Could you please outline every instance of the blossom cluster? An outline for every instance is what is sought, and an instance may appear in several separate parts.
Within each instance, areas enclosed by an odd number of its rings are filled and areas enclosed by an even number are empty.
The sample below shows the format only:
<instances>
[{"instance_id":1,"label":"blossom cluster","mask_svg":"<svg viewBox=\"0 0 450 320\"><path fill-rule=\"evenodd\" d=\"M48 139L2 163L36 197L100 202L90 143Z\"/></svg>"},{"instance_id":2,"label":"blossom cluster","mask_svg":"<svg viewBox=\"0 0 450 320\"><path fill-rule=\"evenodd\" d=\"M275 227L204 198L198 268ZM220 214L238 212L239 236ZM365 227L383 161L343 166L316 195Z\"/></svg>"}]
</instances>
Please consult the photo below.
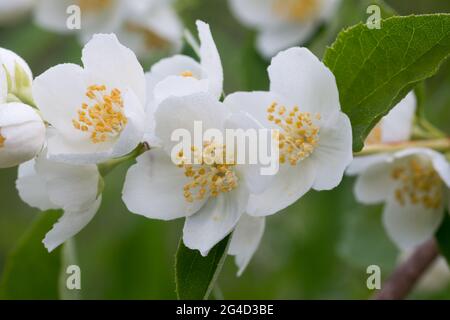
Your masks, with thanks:
<instances>
[{"instance_id":1,"label":"blossom cluster","mask_svg":"<svg viewBox=\"0 0 450 320\"><path fill-rule=\"evenodd\" d=\"M352 158L352 138L350 120L340 109L338 89L333 75L307 48L295 47L281 52L274 57L268 70L271 84L268 92L238 92L223 96L223 71L220 57L208 24L198 21L199 47L199 61L185 55L176 55L157 62L146 74L133 51L122 45L114 34L95 34L82 50L82 66L71 64L56 65L33 79L28 67L18 55L2 55L6 72L3 76L4 100L9 101L17 90L13 83L21 84L19 90L28 92L27 99L31 105L17 102L5 102L0 109L0 131L2 139L0 150L0 164L4 167L19 165L17 188L22 199L30 205L41 210L62 209L65 213L47 234L43 242L48 250L52 250L80 231L94 216L101 204L105 168L118 161L137 156L136 163L129 168L123 190L123 201L131 212L150 218L166 220L185 218L183 241L188 248L199 250L204 256L220 241L232 233L229 254L235 255L241 274L257 247L264 231L265 217L279 212L299 199L310 189L327 190L337 186ZM197 120L205 127L223 131L229 128L276 128L278 132L280 170L273 176L261 175L258 165L221 163L206 158L195 164L173 162L170 156L175 144L171 136L176 129L192 130ZM201 142L202 148L217 152L219 147L210 139Z\"/></svg>"}]
</instances>

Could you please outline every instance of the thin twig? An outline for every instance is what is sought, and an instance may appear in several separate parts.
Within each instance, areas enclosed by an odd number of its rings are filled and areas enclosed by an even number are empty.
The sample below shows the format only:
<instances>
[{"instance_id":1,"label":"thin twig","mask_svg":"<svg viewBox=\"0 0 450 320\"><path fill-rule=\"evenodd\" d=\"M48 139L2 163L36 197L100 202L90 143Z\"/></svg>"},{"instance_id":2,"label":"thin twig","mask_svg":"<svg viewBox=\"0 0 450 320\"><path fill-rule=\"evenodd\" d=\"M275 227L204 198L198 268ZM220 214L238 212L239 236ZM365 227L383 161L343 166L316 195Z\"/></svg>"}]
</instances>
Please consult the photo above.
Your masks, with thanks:
<instances>
[{"instance_id":1,"label":"thin twig","mask_svg":"<svg viewBox=\"0 0 450 320\"><path fill-rule=\"evenodd\" d=\"M435 240L431 239L418 247L409 258L398 267L383 286L381 291L373 298L377 300L398 300L406 298L417 282L428 268L438 256L439 252L437 244Z\"/></svg>"},{"instance_id":2,"label":"thin twig","mask_svg":"<svg viewBox=\"0 0 450 320\"><path fill-rule=\"evenodd\" d=\"M441 138L443 139L423 140L419 140L403 142L395 143L377 144L366 146L362 151L355 153L355 156L362 156L375 154L383 152L393 152L398 151L409 148L429 148L438 151L450 151L450 138Z\"/></svg>"}]
</instances>

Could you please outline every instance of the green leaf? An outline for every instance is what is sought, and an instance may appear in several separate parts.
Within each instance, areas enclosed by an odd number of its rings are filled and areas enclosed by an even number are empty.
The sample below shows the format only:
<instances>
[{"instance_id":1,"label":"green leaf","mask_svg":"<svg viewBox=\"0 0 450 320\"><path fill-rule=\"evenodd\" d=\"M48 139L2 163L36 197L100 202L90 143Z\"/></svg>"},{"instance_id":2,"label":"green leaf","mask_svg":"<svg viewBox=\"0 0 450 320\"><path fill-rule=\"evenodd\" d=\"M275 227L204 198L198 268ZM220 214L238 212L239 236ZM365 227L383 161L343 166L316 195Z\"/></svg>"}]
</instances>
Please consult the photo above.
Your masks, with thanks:
<instances>
[{"instance_id":1,"label":"green leaf","mask_svg":"<svg viewBox=\"0 0 450 320\"><path fill-rule=\"evenodd\" d=\"M434 14L428 15L401 17L392 17L382 21L381 29L370 29L362 24L352 27L340 33L335 43L325 52L324 62L335 75L339 90L342 109L351 119L353 131L353 148L355 152L362 149L364 141L370 131L383 116L402 99L420 82L434 75L442 63L450 55L450 14Z\"/></svg>"},{"instance_id":2,"label":"green leaf","mask_svg":"<svg viewBox=\"0 0 450 320\"><path fill-rule=\"evenodd\" d=\"M436 234L436 237L441 254L446 258L448 264L450 265L450 216L448 212L446 210L445 215L443 222L438 230Z\"/></svg>"},{"instance_id":3,"label":"green leaf","mask_svg":"<svg viewBox=\"0 0 450 320\"><path fill-rule=\"evenodd\" d=\"M194 300L207 299L221 270L227 254L227 251L230 235L220 242L209 252L208 256L204 257L200 254L198 250L192 250L186 247L181 239L176 256L175 270L176 284L176 291L178 299L185 299Z\"/></svg>"},{"instance_id":4,"label":"green leaf","mask_svg":"<svg viewBox=\"0 0 450 320\"><path fill-rule=\"evenodd\" d=\"M61 264L60 248L48 253L42 242L45 235L61 215L61 211L47 211L40 216L33 224L10 254L6 262L4 272L1 279L0 286L0 299L59 299L58 288L59 272Z\"/></svg>"}]
</instances>

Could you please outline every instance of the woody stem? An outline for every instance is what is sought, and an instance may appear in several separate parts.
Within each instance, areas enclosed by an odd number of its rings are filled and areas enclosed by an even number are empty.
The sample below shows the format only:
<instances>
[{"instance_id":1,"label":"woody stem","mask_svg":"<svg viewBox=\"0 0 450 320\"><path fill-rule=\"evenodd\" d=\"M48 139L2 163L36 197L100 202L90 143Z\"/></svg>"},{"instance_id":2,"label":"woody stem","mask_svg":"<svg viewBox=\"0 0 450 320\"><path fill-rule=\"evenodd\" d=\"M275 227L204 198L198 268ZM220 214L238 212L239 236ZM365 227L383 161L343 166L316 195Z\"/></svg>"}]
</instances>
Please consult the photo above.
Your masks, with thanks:
<instances>
[{"instance_id":1,"label":"woody stem","mask_svg":"<svg viewBox=\"0 0 450 320\"><path fill-rule=\"evenodd\" d=\"M442 152L450 151L450 138L443 138L441 139L423 140L419 140L403 142L396 143L376 144L370 145L365 147L362 151L355 153L355 156L362 156L375 154L379 153L392 152L398 151L409 148L427 148Z\"/></svg>"}]
</instances>

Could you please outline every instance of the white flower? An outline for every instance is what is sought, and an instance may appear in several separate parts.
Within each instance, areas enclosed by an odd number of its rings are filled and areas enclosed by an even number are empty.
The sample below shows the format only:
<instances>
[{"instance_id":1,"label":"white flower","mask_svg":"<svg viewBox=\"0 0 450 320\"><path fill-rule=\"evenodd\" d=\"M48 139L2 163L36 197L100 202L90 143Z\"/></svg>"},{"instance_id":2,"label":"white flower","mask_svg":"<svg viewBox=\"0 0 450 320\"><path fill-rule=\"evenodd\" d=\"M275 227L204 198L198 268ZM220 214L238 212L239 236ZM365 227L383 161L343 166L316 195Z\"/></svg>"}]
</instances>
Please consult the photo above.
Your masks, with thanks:
<instances>
[{"instance_id":1,"label":"white flower","mask_svg":"<svg viewBox=\"0 0 450 320\"><path fill-rule=\"evenodd\" d=\"M269 68L269 76L271 81L270 92L244 92L232 94L225 99L224 104L234 112L251 116L265 127L280 130L280 169L274 177L271 186L259 195L251 195L247 213L253 216L263 216L273 214L292 204L312 188L316 190L326 190L334 188L340 183L345 169L352 161L352 133L349 119L340 109L339 97L334 75L311 52L304 48L293 48L277 54Z\"/></svg>"},{"instance_id":2,"label":"white flower","mask_svg":"<svg viewBox=\"0 0 450 320\"><path fill-rule=\"evenodd\" d=\"M82 59L84 68L74 64L62 64L51 68L35 79L33 83L33 96L44 118L48 122L56 129L56 133L48 138L48 156L55 160L74 163L97 163L112 158L122 156L132 151L143 139L145 118L144 107L146 99L145 88L145 77L142 68L133 52L120 44L114 35L95 35L91 41L83 48Z\"/></svg>"},{"instance_id":3,"label":"white flower","mask_svg":"<svg viewBox=\"0 0 450 320\"><path fill-rule=\"evenodd\" d=\"M64 213L60 219L46 235L43 242L48 251L51 251L64 242L75 235L89 223L99 208L101 201L101 196L99 196L100 175L95 165L76 166L49 161L44 154L33 160L25 163L20 166L16 186L22 200L31 206L39 209L43 211L51 209L63 209Z\"/></svg>"},{"instance_id":4,"label":"white flower","mask_svg":"<svg viewBox=\"0 0 450 320\"><path fill-rule=\"evenodd\" d=\"M0 168L12 167L29 160L35 157L42 149L45 139L46 128L41 118L36 111L36 110L29 106L19 102L3 103L0 102Z\"/></svg>"},{"instance_id":5,"label":"white flower","mask_svg":"<svg viewBox=\"0 0 450 320\"><path fill-rule=\"evenodd\" d=\"M171 96L182 96L197 92L208 92L218 99L222 95L223 89L223 70L220 57L215 43L212 36L209 25L201 21L197 21L197 25L200 41L199 56L200 54L200 63L188 56L178 55L163 59L153 65L150 71L146 73L147 87L147 96L148 100L147 107L147 129L146 140L152 143L157 143L154 134L154 122L153 115L161 101Z\"/></svg>"},{"instance_id":6,"label":"white flower","mask_svg":"<svg viewBox=\"0 0 450 320\"><path fill-rule=\"evenodd\" d=\"M228 253L235 256L235 261L238 268L238 276L242 275L244 271L258 247L263 235L265 227L265 217L254 217L244 214L239 221L232 235Z\"/></svg>"},{"instance_id":7,"label":"white flower","mask_svg":"<svg viewBox=\"0 0 450 320\"><path fill-rule=\"evenodd\" d=\"M27 14L30 10L35 4L36 0L0 0L0 25L8 24L13 23Z\"/></svg>"},{"instance_id":8,"label":"white flower","mask_svg":"<svg viewBox=\"0 0 450 320\"><path fill-rule=\"evenodd\" d=\"M138 56L144 57L156 50L175 51L180 50L183 29L180 20L173 9L171 0L40 0L35 11L35 17L37 24L46 29L61 33L67 33L78 32L81 43L85 43L96 33L107 33L115 32L123 43L134 50ZM81 12L81 29L68 29L67 24L69 14L65 11L72 5L77 5Z\"/></svg>"},{"instance_id":9,"label":"white flower","mask_svg":"<svg viewBox=\"0 0 450 320\"><path fill-rule=\"evenodd\" d=\"M171 134L177 129L186 129L193 135L194 121L202 121L203 130L214 129L224 132L225 128L236 126L228 109L214 97L206 93L198 93L183 97L170 97L161 103L155 115L157 136L161 139L164 149L153 149L137 157L137 164L131 167L127 175L123 192L123 200L130 211L151 218L166 220L186 217L183 233L183 239L186 246L192 249L198 249L204 256L216 244L233 230L246 208L250 193L255 186L248 182L256 180L248 178L254 173L243 165L226 163L218 164L216 160L210 161L201 158L201 154L208 155L212 151L221 153L227 146L214 140L204 140L201 147L193 152L196 159L200 159L200 164L191 165L187 163L176 165L171 160L172 149L176 147L175 142L171 141ZM245 120L250 127L258 125L249 119L239 118L239 126L243 126ZM181 160L185 156L181 153L177 153Z\"/></svg>"},{"instance_id":10,"label":"white flower","mask_svg":"<svg viewBox=\"0 0 450 320\"><path fill-rule=\"evenodd\" d=\"M410 140L412 133L412 129L415 111L416 111L417 100L413 91L411 91L404 99L393 108L390 111L387 115L383 117L377 125L372 130L365 141L365 145L385 143L392 143L406 141Z\"/></svg>"},{"instance_id":11,"label":"white flower","mask_svg":"<svg viewBox=\"0 0 450 320\"><path fill-rule=\"evenodd\" d=\"M448 208L448 188L450 184L450 165L442 154L429 149L411 148L391 154L385 154L356 158L346 172L350 175L358 175L354 189L355 195L358 201L365 204L385 203L383 217L383 223L388 234L395 244L402 249L408 249L414 247L431 238L443 219L445 208Z\"/></svg>"},{"instance_id":12,"label":"white flower","mask_svg":"<svg viewBox=\"0 0 450 320\"><path fill-rule=\"evenodd\" d=\"M257 47L261 54L267 58L270 58L280 51L296 45L302 45L309 39L318 28L322 22L330 20L332 16L336 12L340 0L230 0L230 7L237 18L244 24L259 31L257 38Z\"/></svg>"}]
</instances>

